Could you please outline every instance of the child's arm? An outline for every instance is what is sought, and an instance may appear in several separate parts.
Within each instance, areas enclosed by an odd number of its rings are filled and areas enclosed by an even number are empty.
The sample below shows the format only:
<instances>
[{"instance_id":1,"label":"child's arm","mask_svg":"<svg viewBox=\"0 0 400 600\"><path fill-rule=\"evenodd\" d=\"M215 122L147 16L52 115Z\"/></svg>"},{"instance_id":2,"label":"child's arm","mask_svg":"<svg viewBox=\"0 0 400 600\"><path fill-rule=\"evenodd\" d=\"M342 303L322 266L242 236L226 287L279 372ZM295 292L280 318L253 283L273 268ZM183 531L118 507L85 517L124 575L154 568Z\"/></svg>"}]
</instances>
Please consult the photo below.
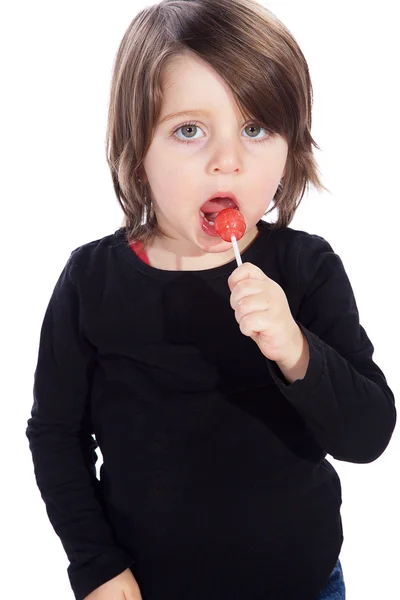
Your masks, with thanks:
<instances>
[{"instance_id":1,"label":"child's arm","mask_svg":"<svg viewBox=\"0 0 400 600\"><path fill-rule=\"evenodd\" d=\"M116 545L111 528L107 522L97 496L99 482L96 477L95 464L97 457L88 414L90 369L94 359L94 350L80 329L80 310L78 290L72 279L74 266L72 253L57 282L45 314L40 336L40 343L34 383L34 403L26 431L33 459L36 480L46 507L47 514L55 531L60 538L69 560L68 574L76 599L82 599L99 586L126 570L132 562L132 558L121 548Z\"/></svg>"},{"instance_id":2,"label":"child's arm","mask_svg":"<svg viewBox=\"0 0 400 600\"><path fill-rule=\"evenodd\" d=\"M337 459L357 463L368 463L380 456L387 446L392 435L397 420L393 394L386 381L384 374L372 359L374 348L359 320L359 314L352 288L340 258L332 249L328 242L319 236L304 236L302 245L297 254L297 274L301 302L298 312L293 316L306 337L309 345L309 364L304 378L288 383L276 363L267 359L273 377L282 392L304 418L311 432L325 451Z\"/></svg>"}]
</instances>

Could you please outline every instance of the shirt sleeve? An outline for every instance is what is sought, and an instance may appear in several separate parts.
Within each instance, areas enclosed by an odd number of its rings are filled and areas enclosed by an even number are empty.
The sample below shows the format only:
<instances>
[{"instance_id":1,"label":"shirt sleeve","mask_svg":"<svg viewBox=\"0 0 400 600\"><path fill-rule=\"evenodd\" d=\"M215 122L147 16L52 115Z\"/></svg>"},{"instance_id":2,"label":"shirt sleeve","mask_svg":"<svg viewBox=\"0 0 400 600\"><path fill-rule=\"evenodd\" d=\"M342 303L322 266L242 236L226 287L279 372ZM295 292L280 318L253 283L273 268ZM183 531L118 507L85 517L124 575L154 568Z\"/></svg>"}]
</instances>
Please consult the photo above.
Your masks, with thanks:
<instances>
[{"instance_id":1,"label":"shirt sleeve","mask_svg":"<svg viewBox=\"0 0 400 600\"><path fill-rule=\"evenodd\" d=\"M303 417L314 437L325 451L336 459L356 463L369 463L379 457L388 445L396 423L396 413L394 397L382 371L373 360L374 347L360 323L358 309L351 285L341 260L326 240L317 235L309 235L300 246L297 257L297 275L301 301L295 319L308 341L310 356L308 368L304 378L289 384L276 363L267 359L270 372L280 390Z\"/></svg>"},{"instance_id":2,"label":"shirt sleeve","mask_svg":"<svg viewBox=\"0 0 400 600\"><path fill-rule=\"evenodd\" d=\"M125 570L133 562L131 557L115 543L112 529L101 506L100 485L95 468L97 443L92 436L89 413L90 374L96 352L80 329L79 291L71 277L73 270L73 252L56 284L45 314L41 330L37 366L34 376L33 405L26 432L33 460L35 476L50 521L62 544L70 562L67 572L76 600L81 600L96 588Z\"/></svg>"}]
</instances>

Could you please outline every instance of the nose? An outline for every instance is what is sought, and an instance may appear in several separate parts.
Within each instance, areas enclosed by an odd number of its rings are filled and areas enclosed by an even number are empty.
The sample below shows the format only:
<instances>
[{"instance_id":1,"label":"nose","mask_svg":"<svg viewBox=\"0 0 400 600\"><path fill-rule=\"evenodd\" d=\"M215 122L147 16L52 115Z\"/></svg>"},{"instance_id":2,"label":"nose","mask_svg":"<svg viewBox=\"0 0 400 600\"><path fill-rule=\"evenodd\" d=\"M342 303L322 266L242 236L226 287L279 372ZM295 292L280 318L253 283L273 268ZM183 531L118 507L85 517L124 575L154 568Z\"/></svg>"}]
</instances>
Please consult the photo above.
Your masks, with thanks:
<instances>
[{"instance_id":1,"label":"nose","mask_svg":"<svg viewBox=\"0 0 400 600\"><path fill-rule=\"evenodd\" d=\"M242 158L241 156L238 142L231 139L225 139L213 146L212 155L209 162L209 171L212 173L221 173L228 174L240 172L242 169Z\"/></svg>"}]
</instances>

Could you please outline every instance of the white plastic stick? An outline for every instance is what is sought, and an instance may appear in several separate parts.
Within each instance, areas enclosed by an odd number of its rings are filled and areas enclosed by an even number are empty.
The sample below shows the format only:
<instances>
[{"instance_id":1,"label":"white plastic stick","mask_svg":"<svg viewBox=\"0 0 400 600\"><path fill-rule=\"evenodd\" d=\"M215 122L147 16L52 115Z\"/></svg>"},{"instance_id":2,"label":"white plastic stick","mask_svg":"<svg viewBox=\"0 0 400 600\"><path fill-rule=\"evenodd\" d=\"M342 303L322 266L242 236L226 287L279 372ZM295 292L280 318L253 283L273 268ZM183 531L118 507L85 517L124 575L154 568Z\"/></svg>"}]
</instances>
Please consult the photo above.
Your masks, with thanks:
<instances>
[{"instance_id":1,"label":"white plastic stick","mask_svg":"<svg viewBox=\"0 0 400 600\"><path fill-rule=\"evenodd\" d=\"M235 236L232 236L231 239L235 255L237 263L238 266L242 265L242 261L238 246Z\"/></svg>"}]
</instances>

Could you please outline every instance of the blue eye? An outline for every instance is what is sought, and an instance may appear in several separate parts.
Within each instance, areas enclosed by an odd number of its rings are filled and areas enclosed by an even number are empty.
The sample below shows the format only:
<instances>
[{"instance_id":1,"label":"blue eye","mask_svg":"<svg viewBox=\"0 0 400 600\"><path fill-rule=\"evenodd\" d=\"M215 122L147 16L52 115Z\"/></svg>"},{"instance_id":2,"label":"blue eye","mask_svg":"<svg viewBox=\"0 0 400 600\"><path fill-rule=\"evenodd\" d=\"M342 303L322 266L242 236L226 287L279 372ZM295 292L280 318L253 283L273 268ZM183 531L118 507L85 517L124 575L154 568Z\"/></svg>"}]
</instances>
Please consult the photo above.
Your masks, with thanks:
<instances>
[{"instance_id":1,"label":"blue eye","mask_svg":"<svg viewBox=\"0 0 400 600\"><path fill-rule=\"evenodd\" d=\"M176 133L185 127L190 128L198 128L198 122L188 122L175 129L170 137L175 141L186 144L191 144L193 139L198 139L200 138L183 139L176 137ZM257 139L249 137L248 139L253 139L257 143L262 143L266 141L270 138L271 134L267 131L267 135L261 139ZM251 123L244 128L254 127L262 129L267 130L261 126L260 126L255 123Z\"/></svg>"}]
</instances>

